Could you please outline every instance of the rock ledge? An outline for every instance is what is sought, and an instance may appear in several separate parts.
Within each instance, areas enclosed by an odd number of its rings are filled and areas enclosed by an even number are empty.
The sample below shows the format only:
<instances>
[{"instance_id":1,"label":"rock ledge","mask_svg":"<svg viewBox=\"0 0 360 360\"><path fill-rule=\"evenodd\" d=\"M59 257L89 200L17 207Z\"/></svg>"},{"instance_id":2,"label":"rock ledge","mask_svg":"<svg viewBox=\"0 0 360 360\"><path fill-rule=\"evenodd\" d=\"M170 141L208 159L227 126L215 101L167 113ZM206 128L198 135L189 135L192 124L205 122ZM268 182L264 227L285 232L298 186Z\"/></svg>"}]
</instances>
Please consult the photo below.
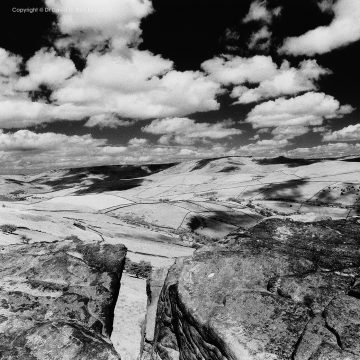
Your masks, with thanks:
<instances>
[{"instance_id":1,"label":"rock ledge","mask_svg":"<svg viewBox=\"0 0 360 360\"><path fill-rule=\"evenodd\" d=\"M360 359L360 226L356 219L333 221L329 220L312 223L303 223L279 219L268 219L246 232L239 232L227 237L221 245L207 251L197 253L192 257L179 260L170 270L160 297L157 315L156 333L151 355L153 359L172 360L245 360L347 360Z\"/></svg>"},{"instance_id":2,"label":"rock ledge","mask_svg":"<svg viewBox=\"0 0 360 360\"><path fill-rule=\"evenodd\" d=\"M109 339L112 329L113 313L119 290L121 276L127 249L121 245L113 245L94 243L84 243L76 241L62 241L51 243L36 243L28 245L13 245L0 248L0 360L7 360L120 360L119 356L115 351Z\"/></svg>"}]
</instances>

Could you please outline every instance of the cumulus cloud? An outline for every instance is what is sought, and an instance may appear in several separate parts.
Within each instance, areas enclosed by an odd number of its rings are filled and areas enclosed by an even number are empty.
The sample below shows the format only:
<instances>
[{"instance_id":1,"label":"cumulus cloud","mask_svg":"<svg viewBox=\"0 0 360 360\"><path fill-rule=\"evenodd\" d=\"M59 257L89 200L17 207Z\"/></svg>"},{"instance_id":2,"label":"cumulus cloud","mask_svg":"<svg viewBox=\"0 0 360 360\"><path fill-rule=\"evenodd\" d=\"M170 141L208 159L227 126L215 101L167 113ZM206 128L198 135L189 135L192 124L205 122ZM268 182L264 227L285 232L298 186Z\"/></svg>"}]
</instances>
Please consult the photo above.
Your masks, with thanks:
<instances>
[{"instance_id":1,"label":"cumulus cloud","mask_svg":"<svg viewBox=\"0 0 360 360\"><path fill-rule=\"evenodd\" d=\"M323 93L309 92L302 95L289 99L283 98L279 98L275 100L265 102L254 107L247 116L247 121L251 123L254 128L270 127L322 125L324 119L330 119L340 117L353 111L352 107L348 105L340 105L339 101L333 97Z\"/></svg>"},{"instance_id":2,"label":"cumulus cloud","mask_svg":"<svg viewBox=\"0 0 360 360\"><path fill-rule=\"evenodd\" d=\"M141 34L140 25L141 19L152 11L151 2L147 0L78 0L75 8L71 0L46 0L46 4L58 14L58 26L63 35L56 44L62 43L60 51L52 49L41 49L25 64L29 75L21 77L17 71L21 60L4 51L0 51L0 107L5 110L0 113L0 127L7 128L26 127L58 120L67 120L71 121L87 119L86 127L114 127L127 125L129 120L182 116L201 111L217 110L220 106L217 97L222 92L221 85L200 71L177 71L173 62L151 52L139 50L136 45ZM80 72L66 55L69 49L74 46L78 48L86 59L85 68ZM38 90L40 85L45 85L52 91L49 104L39 101L31 101L31 91Z\"/></svg>"},{"instance_id":3,"label":"cumulus cloud","mask_svg":"<svg viewBox=\"0 0 360 360\"><path fill-rule=\"evenodd\" d=\"M223 121L212 124L208 123L198 123L191 119L187 118L166 118L164 119L158 119L153 121L148 125L142 128L143 132L149 133L157 135L162 135L159 141L162 144L168 144L172 142L186 145L194 143L196 141L210 139L220 139L227 138L231 136L241 134L242 131L231 126L235 124L231 121Z\"/></svg>"},{"instance_id":4,"label":"cumulus cloud","mask_svg":"<svg viewBox=\"0 0 360 360\"><path fill-rule=\"evenodd\" d=\"M132 138L126 146L108 146L104 139L63 137L59 134L11 133L2 133L4 146L1 150L11 160L10 152L31 154L34 150L39 152L40 163L50 162L49 157L50 152L57 158L58 164L66 166L73 159L73 163L110 162L118 158L123 162L156 161L164 159L164 155L173 160L178 156L200 157L209 156L217 152L229 152L226 147L211 147L212 140L222 140L242 133L231 121L212 123L195 121L186 117L192 113L219 109L218 95L224 92L224 86L234 86L231 96L239 103L248 103L276 97L317 90L317 79L330 72L317 64L315 60L304 60L296 67L292 67L286 60L279 66L268 56L256 56L249 58L234 56L220 56L202 63L202 71L177 71L173 62L149 51L138 50L137 44L141 41L140 21L152 11L150 0L79 0L76 4L77 11L65 11L74 7L72 0L45 0L47 5L58 11L58 25L62 35L57 42L58 49L42 49L25 64L29 74L23 77L19 75L20 58L0 49L0 128L23 128L43 123L61 120L75 121L87 119L86 127L115 127L126 126L140 119L155 119L141 131L159 136L159 144L154 147L145 138ZM257 105L248 115L247 120L256 128L270 131L274 138L270 140L259 140L254 144L248 145L248 151L274 151L289 145L289 140L307 132L309 125L321 126L324 119L339 117L352 111L351 106L342 106L332 97L318 92L311 92L291 99L283 98ZM249 45L256 48L267 41L271 35L269 25L280 9L271 10L265 2L254 1L245 22L258 21L262 27L258 33L254 33ZM53 91L49 102L31 101L28 92L37 88L43 83ZM85 67L80 73L66 54L69 48L75 46L81 51L86 61ZM181 147L173 145L187 145L181 154ZM61 158L61 148L66 149ZM9 146L10 140L14 145L14 149ZM23 155L31 162L30 155ZM81 145L76 147L75 140Z\"/></svg>"},{"instance_id":5,"label":"cumulus cloud","mask_svg":"<svg viewBox=\"0 0 360 360\"><path fill-rule=\"evenodd\" d=\"M90 54L87 58L87 65L80 75L69 82L69 86L83 85L81 83L82 81L86 85L108 88L118 90L124 93L130 93L143 90L147 90L147 80L165 74L172 69L173 65L171 61L163 59L160 55L154 55L148 51L131 50L127 56L121 56L113 53L101 54L96 53Z\"/></svg>"},{"instance_id":6,"label":"cumulus cloud","mask_svg":"<svg viewBox=\"0 0 360 360\"><path fill-rule=\"evenodd\" d=\"M323 137L323 141L333 142L352 141L360 141L360 124L356 124L354 125L350 125L339 130L326 133Z\"/></svg>"},{"instance_id":7,"label":"cumulus cloud","mask_svg":"<svg viewBox=\"0 0 360 360\"><path fill-rule=\"evenodd\" d=\"M244 24L245 23L256 21L262 21L267 23L271 23L274 17L275 16L279 16L281 12L281 8L279 7L278 7L274 9L269 9L266 1L260 1L258 0L251 3L248 14L246 16L243 20Z\"/></svg>"},{"instance_id":8,"label":"cumulus cloud","mask_svg":"<svg viewBox=\"0 0 360 360\"><path fill-rule=\"evenodd\" d=\"M270 56L257 55L253 57L247 58L236 56L227 56L217 57L207 61L202 64L202 68L207 72L212 80L216 81L225 86L235 85L231 93L232 98L237 98L236 103L245 104L262 100L267 98L276 97L284 95L293 95L298 93L317 89L317 82L321 76L331 73L331 71L320 66L316 60L304 60L299 63L298 67L291 67L288 61L284 60L279 68ZM251 88L243 84L260 84L256 87Z\"/></svg>"},{"instance_id":9,"label":"cumulus cloud","mask_svg":"<svg viewBox=\"0 0 360 360\"><path fill-rule=\"evenodd\" d=\"M87 121L84 126L88 127L111 128L115 128L123 126L128 126L132 124L130 121L123 120L118 118L115 114L109 113L111 114L100 114L91 116Z\"/></svg>"},{"instance_id":10,"label":"cumulus cloud","mask_svg":"<svg viewBox=\"0 0 360 360\"><path fill-rule=\"evenodd\" d=\"M14 88L21 62L22 61L20 57L14 55L2 48L0 48L0 100L5 97L10 96L14 96L15 92Z\"/></svg>"},{"instance_id":11,"label":"cumulus cloud","mask_svg":"<svg viewBox=\"0 0 360 360\"><path fill-rule=\"evenodd\" d=\"M276 64L272 60L270 56L257 55L251 58L247 58L236 56L226 56L216 57L210 60L203 62L201 66L208 73L210 78L224 85L228 85L232 84L236 85L246 83L259 83L276 75L278 69Z\"/></svg>"},{"instance_id":12,"label":"cumulus cloud","mask_svg":"<svg viewBox=\"0 0 360 360\"><path fill-rule=\"evenodd\" d=\"M289 145L288 140L284 139L280 140L270 139L264 140L258 140L257 142L242 146L237 149L237 153L242 155L261 156L267 156L265 157L273 156L277 156L285 147Z\"/></svg>"},{"instance_id":13,"label":"cumulus cloud","mask_svg":"<svg viewBox=\"0 0 360 360\"><path fill-rule=\"evenodd\" d=\"M7 77L12 76L19 70L19 66L21 62L21 58L12 54L4 49L0 47L0 77L5 76Z\"/></svg>"},{"instance_id":14,"label":"cumulus cloud","mask_svg":"<svg viewBox=\"0 0 360 360\"><path fill-rule=\"evenodd\" d=\"M96 108L91 106L77 106L70 103L59 105L48 104L41 102L34 102L26 98L4 98L0 100L0 106L1 110L0 115L0 128L25 128L47 122L59 120L76 121L84 119L85 117L103 111L100 107Z\"/></svg>"},{"instance_id":15,"label":"cumulus cloud","mask_svg":"<svg viewBox=\"0 0 360 360\"><path fill-rule=\"evenodd\" d=\"M0 116L0 127L7 128L27 127L46 122L61 120L81 120L89 116L86 126L114 127L127 125L128 122L116 120L120 118L141 119L172 116L181 116L200 111L216 110L220 107L216 97L222 91L220 84L210 79L200 72L189 71L181 72L173 70L173 63L147 51L140 51L136 49L130 49L127 55L118 55L111 53L103 54L93 53L88 56L87 65L82 73L73 74L75 70L73 64L69 59L57 56L53 51L47 52L42 51L34 56L28 63L30 74L22 78L12 76L0 81L3 85L0 97L0 105L2 109ZM53 87L50 104L30 100L25 90L35 89L41 82Z\"/></svg>"},{"instance_id":16,"label":"cumulus cloud","mask_svg":"<svg viewBox=\"0 0 360 360\"><path fill-rule=\"evenodd\" d=\"M71 103L78 105L94 105L101 106L105 111L115 113L123 117L139 119L172 116L180 116L200 111L216 110L220 107L216 99L217 94L221 91L219 84L211 80L200 72L187 71L183 72L173 70L173 63L149 52L132 49L127 56L121 56L110 53L106 54L89 54L87 65L82 73L72 78L60 89L54 92L52 98L60 104Z\"/></svg>"},{"instance_id":17,"label":"cumulus cloud","mask_svg":"<svg viewBox=\"0 0 360 360\"><path fill-rule=\"evenodd\" d=\"M321 26L309 31L302 35L297 37L290 37L286 39L280 51L280 52L294 55L308 55L323 54L347 45L360 39L360 4L359 0L337 0L332 7L334 17L331 23L327 26ZM327 5L327 11L329 8L329 3L325 2Z\"/></svg>"},{"instance_id":18,"label":"cumulus cloud","mask_svg":"<svg viewBox=\"0 0 360 360\"><path fill-rule=\"evenodd\" d=\"M103 145L106 140L95 140L90 135L78 136L69 136L62 134L54 133L50 132L46 133L37 133L27 130L20 130L13 133L6 133L2 130L0 130L0 151L22 151L45 150L53 150L59 148L69 149L75 147L86 147L90 146L95 147Z\"/></svg>"},{"instance_id":19,"label":"cumulus cloud","mask_svg":"<svg viewBox=\"0 0 360 360\"><path fill-rule=\"evenodd\" d=\"M94 138L89 134L80 136L76 135L69 136L64 134L50 132L44 133L37 133L27 130L19 130L15 132L5 132L0 129L0 154L2 165L2 170L7 169L11 170L21 171L25 168L30 169L39 169L98 164L120 162L127 150L126 146L109 146L106 139L98 139Z\"/></svg>"},{"instance_id":20,"label":"cumulus cloud","mask_svg":"<svg viewBox=\"0 0 360 360\"><path fill-rule=\"evenodd\" d=\"M191 149L184 148L180 150L179 155L182 156L187 156L196 155L197 153L197 152Z\"/></svg>"},{"instance_id":21,"label":"cumulus cloud","mask_svg":"<svg viewBox=\"0 0 360 360\"><path fill-rule=\"evenodd\" d=\"M300 63L298 68L290 67L290 64L286 61L284 61L274 74L265 79L255 88L250 88L240 85L235 87L232 92L231 96L239 99L235 102L243 104L259 101L267 98L276 97L284 95L293 95L298 93L317 89L316 81L322 76L330 73L330 71L321 67L315 60L305 60Z\"/></svg>"},{"instance_id":22,"label":"cumulus cloud","mask_svg":"<svg viewBox=\"0 0 360 360\"><path fill-rule=\"evenodd\" d=\"M26 68L29 73L27 76L19 78L16 87L18 90L29 91L36 89L39 85L43 84L51 87L55 87L60 85L68 78L76 72L76 68L73 62L69 58L58 56L53 49L50 50L42 49L26 62Z\"/></svg>"},{"instance_id":23,"label":"cumulus cloud","mask_svg":"<svg viewBox=\"0 0 360 360\"><path fill-rule=\"evenodd\" d=\"M128 144L131 146L136 147L143 146L147 144L148 144L148 140L144 138L133 138L129 140Z\"/></svg>"},{"instance_id":24,"label":"cumulus cloud","mask_svg":"<svg viewBox=\"0 0 360 360\"><path fill-rule=\"evenodd\" d=\"M75 4L73 0L45 0L47 6L53 9L53 12L58 14L58 25L63 34L71 35L70 37L60 40L58 44L68 45L72 43L76 45L81 49L88 50L97 45L102 46L107 43L114 49L125 49L128 44L137 42L141 33L140 26L141 19L150 14L152 10L152 6L150 0L77 0Z\"/></svg>"}]
</instances>

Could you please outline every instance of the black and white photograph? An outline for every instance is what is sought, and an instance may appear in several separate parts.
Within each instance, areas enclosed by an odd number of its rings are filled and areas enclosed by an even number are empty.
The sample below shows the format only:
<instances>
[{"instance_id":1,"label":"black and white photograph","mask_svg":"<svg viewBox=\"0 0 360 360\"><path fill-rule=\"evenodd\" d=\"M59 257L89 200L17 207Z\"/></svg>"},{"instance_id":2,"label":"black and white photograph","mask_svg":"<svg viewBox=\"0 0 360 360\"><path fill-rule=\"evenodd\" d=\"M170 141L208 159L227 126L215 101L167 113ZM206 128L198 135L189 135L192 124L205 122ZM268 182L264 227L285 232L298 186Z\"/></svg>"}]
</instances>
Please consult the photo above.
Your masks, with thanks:
<instances>
[{"instance_id":1,"label":"black and white photograph","mask_svg":"<svg viewBox=\"0 0 360 360\"><path fill-rule=\"evenodd\" d=\"M0 0L0 360L360 360L360 0Z\"/></svg>"}]
</instances>

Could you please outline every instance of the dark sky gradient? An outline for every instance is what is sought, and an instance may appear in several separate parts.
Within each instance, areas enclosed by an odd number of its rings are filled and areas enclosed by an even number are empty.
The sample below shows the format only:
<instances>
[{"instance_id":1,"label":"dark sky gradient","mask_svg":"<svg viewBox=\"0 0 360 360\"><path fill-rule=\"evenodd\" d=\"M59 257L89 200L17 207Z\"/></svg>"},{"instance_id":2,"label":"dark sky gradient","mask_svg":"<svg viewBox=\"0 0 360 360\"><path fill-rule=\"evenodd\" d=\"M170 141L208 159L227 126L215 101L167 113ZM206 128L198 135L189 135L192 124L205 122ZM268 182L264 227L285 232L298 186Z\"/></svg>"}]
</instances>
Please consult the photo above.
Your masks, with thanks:
<instances>
[{"instance_id":1,"label":"dark sky gradient","mask_svg":"<svg viewBox=\"0 0 360 360\"><path fill-rule=\"evenodd\" d=\"M25 8L39 8L44 6L43 0L2 0L0 4L0 46L16 54L22 55L26 59L30 58L35 52L45 46L50 46L52 42L54 27L57 17L55 14L51 13L21 14L12 12L12 7Z\"/></svg>"},{"instance_id":2,"label":"dark sky gradient","mask_svg":"<svg viewBox=\"0 0 360 360\"><path fill-rule=\"evenodd\" d=\"M153 6L155 11L142 21L143 39L140 49L146 49L174 61L177 69L181 71L188 70L198 70L201 63L213 57L224 53L245 56L259 54L258 50L254 51L248 50L246 44L251 33L260 26L255 24L243 24L242 20L248 11L252 0L153 0ZM43 0L1 0L0 5L0 46L27 59L44 46L51 46L53 40L58 33L56 29L56 15L51 13L25 14L17 14L12 12L12 7L44 7ZM321 90L336 97L342 102L349 102L354 106L360 105L360 101L357 89L360 78L360 41L335 50L327 54L315 56L319 63L333 71L332 75L323 78L320 82ZM271 55L279 65L284 56L279 57L276 50L286 36L297 36L320 25L328 25L333 17L320 11L315 0L294 0L288 1L274 0L269 2L270 7L283 6L282 15L275 19L271 27L274 34L274 39L271 50L263 53ZM225 36L227 28L239 33L240 38L235 41L226 41ZM287 59L295 65L307 56L292 57L288 55ZM229 50L228 44L237 46L236 50Z\"/></svg>"},{"instance_id":3,"label":"dark sky gradient","mask_svg":"<svg viewBox=\"0 0 360 360\"><path fill-rule=\"evenodd\" d=\"M197 70L202 62L211 58L215 55L226 53L243 56L251 56L260 52L248 50L246 44L251 33L260 26L255 24L242 24L242 20L248 11L251 1L247 0L170 0L153 0L153 6L155 11L142 21L143 32L142 36L143 42L139 49L147 49L174 61L178 70ZM10 11L14 7L44 7L42 0L1 0L0 5L0 46L27 59L44 46L50 46L56 34L56 15L51 13L35 14L17 14ZM352 102L360 102L357 92L357 84L360 79L359 61L360 57L360 41L335 50L327 54L315 56L320 64L332 70L334 74L321 80L320 87L324 92L334 95L341 100ZM277 63L281 62L276 50L285 37L300 35L307 31L320 25L327 25L331 21L332 15L320 12L315 0L298 0L284 1L276 0L269 2L270 6L283 6L282 15L275 19L271 27L274 34L273 48L268 52ZM237 41L226 41L225 34L227 29L237 31L240 37ZM294 65L306 57L288 57ZM238 46L237 50L229 50L228 43Z\"/></svg>"},{"instance_id":4,"label":"dark sky gradient","mask_svg":"<svg viewBox=\"0 0 360 360\"><path fill-rule=\"evenodd\" d=\"M157 0L153 2L155 12L142 21L143 32L141 48L150 50L174 61L179 70L197 70L202 62L216 55L227 53L242 56L251 56L259 53L258 49L254 51L248 50L246 44L251 33L259 27L255 24L243 25L242 21L249 9L250 1L226 0L222 1L204 0L193 1L189 0ZM320 64L332 70L334 74L321 80L320 87L324 92L331 94L343 101L349 101L355 105L360 101L357 92L357 80L360 80L360 71L358 66L360 59L360 41L343 48L335 50L327 54L315 56ZM280 58L276 50L287 36L298 36L313 28L330 23L332 16L320 11L315 0L292 0L290 1L273 1L269 3L275 7L279 5L283 6L282 15L274 20L272 28L275 40L271 50L263 54L270 54L279 65L284 57ZM223 38L227 28L237 31L241 37L236 42L238 49L233 51L227 49L228 42ZM286 57L293 65L308 57L304 56L292 57Z\"/></svg>"},{"instance_id":5,"label":"dark sky gradient","mask_svg":"<svg viewBox=\"0 0 360 360\"><path fill-rule=\"evenodd\" d=\"M252 56L259 53L258 49L253 52L246 47L250 34L260 26L255 24L243 25L242 20L248 12L251 1L225 0L221 1L205 0L192 1L188 0L157 0L153 2L155 12L146 18L142 23L143 33L142 49L149 49L174 61L179 70L197 70L202 62L216 55L225 54L230 54L242 56ZM348 103L359 110L360 100L358 86L360 82L360 41L346 47L335 50L327 54L315 56L319 64L331 70L334 74L322 78L319 82L319 88L327 94L332 95L342 103ZM279 65L285 57L279 57L277 50L287 36L298 36L309 30L321 25L328 25L332 18L331 14L321 12L315 0L292 0L290 1L272 1L268 3L272 7L283 6L282 15L275 19L271 27L274 35L274 39L271 49L262 53L271 55ZM192 117L200 120L215 121L221 118L231 118L237 121L242 121L252 106L238 105L232 106L228 101L222 101L221 111L203 113ZM330 120L332 128L336 130L359 121L360 111L356 110L341 121ZM307 134L298 138L300 146L309 146L318 143L320 138L318 134ZM224 38L227 28L236 31L240 37L235 41L230 41L230 45L236 45L237 49L229 50L229 42ZM309 57L303 56L286 56L293 66Z\"/></svg>"}]
</instances>

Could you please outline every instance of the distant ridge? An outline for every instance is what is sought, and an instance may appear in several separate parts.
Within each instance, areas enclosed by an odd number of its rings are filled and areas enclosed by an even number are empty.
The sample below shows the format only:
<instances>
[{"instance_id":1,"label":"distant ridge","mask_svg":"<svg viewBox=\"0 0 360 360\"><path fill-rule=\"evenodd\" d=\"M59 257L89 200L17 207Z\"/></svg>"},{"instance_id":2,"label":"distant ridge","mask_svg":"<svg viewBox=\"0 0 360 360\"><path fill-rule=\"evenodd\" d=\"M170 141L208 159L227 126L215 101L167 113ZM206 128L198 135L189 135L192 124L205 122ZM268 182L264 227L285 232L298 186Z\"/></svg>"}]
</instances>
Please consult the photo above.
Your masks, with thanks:
<instances>
[{"instance_id":1,"label":"distant ridge","mask_svg":"<svg viewBox=\"0 0 360 360\"><path fill-rule=\"evenodd\" d=\"M41 177L35 179L29 182L37 182L41 184L51 186L56 190L60 190L73 187L87 180L91 180L91 184L89 184L83 189L78 192L78 194L95 193L106 191L126 190L142 185L142 178L167 169L177 164L173 163L169 164L132 165L116 165L75 168L51 171L52 174L63 173L63 175L57 178L50 178L47 176L50 172L43 173Z\"/></svg>"},{"instance_id":2,"label":"distant ridge","mask_svg":"<svg viewBox=\"0 0 360 360\"><path fill-rule=\"evenodd\" d=\"M322 159L312 159L294 158L290 158L283 156L277 156L279 157L271 158L264 158L256 160L256 162L260 165L284 164L295 167L300 166L308 165L324 160Z\"/></svg>"}]
</instances>

